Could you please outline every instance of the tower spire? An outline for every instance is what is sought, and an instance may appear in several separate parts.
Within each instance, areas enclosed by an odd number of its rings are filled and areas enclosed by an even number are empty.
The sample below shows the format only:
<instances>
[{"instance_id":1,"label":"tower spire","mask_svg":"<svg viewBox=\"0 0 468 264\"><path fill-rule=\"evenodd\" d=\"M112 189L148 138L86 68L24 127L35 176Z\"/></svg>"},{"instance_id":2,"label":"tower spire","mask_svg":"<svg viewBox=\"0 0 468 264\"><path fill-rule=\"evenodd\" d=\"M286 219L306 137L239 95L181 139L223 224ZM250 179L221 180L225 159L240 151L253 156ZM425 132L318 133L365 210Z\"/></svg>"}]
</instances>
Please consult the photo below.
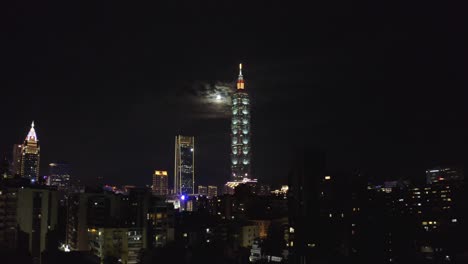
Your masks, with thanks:
<instances>
[{"instance_id":1,"label":"tower spire","mask_svg":"<svg viewBox=\"0 0 468 264\"><path fill-rule=\"evenodd\" d=\"M37 141L37 137L34 126L34 121L32 121L30 130L26 138L26 140L31 141Z\"/></svg>"},{"instance_id":2,"label":"tower spire","mask_svg":"<svg viewBox=\"0 0 468 264\"><path fill-rule=\"evenodd\" d=\"M237 82L237 87L238 91L240 89L244 89L244 82L242 72L242 63L240 63L239 66L239 74Z\"/></svg>"}]
</instances>

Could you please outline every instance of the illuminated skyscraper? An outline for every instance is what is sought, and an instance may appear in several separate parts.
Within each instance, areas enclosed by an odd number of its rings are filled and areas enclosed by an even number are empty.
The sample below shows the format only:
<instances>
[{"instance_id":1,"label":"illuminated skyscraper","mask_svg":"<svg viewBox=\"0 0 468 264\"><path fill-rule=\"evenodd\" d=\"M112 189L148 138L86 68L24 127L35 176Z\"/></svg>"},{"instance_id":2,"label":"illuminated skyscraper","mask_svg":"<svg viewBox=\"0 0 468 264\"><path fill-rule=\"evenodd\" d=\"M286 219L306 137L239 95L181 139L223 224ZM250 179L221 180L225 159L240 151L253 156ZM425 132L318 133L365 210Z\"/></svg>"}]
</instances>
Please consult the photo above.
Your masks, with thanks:
<instances>
[{"instance_id":1,"label":"illuminated skyscraper","mask_svg":"<svg viewBox=\"0 0 468 264\"><path fill-rule=\"evenodd\" d=\"M174 187L174 194L181 195L194 194L195 189L194 186L195 182L194 177L194 156L195 152L194 143L194 137L184 136L178 135L175 139L175 164Z\"/></svg>"},{"instance_id":2,"label":"illuminated skyscraper","mask_svg":"<svg viewBox=\"0 0 468 264\"><path fill-rule=\"evenodd\" d=\"M21 167L21 177L27 178L33 180L38 180L39 176L40 149L37 136L34 127L34 122L32 122L30 130L24 142L22 150Z\"/></svg>"},{"instance_id":3,"label":"illuminated skyscraper","mask_svg":"<svg viewBox=\"0 0 468 264\"><path fill-rule=\"evenodd\" d=\"M152 190L153 194L163 196L168 194L168 172L166 171L158 171L157 169L153 175L153 179Z\"/></svg>"},{"instance_id":4,"label":"illuminated skyscraper","mask_svg":"<svg viewBox=\"0 0 468 264\"><path fill-rule=\"evenodd\" d=\"M237 82L237 89L232 98L232 110L231 133L231 168L232 176L234 181L242 181L243 178L250 178L250 128L251 130L250 121L250 101L248 93L245 90L242 72L242 63L239 66L239 74Z\"/></svg>"}]
</instances>

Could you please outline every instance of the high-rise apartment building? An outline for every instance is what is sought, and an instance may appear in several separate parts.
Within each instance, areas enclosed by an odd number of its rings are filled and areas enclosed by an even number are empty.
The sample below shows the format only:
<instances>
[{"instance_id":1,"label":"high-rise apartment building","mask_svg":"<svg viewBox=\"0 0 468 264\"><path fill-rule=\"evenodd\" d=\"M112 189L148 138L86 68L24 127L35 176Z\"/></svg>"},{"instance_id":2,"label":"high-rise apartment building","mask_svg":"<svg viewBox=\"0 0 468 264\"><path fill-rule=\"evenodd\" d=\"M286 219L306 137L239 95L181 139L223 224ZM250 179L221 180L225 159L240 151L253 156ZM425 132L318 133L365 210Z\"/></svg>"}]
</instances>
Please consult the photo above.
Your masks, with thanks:
<instances>
[{"instance_id":1,"label":"high-rise apartment building","mask_svg":"<svg viewBox=\"0 0 468 264\"><path fill-rule=\"evenodd\" d=\"M174 194L182 195L194 194L195 175L194 174L194 160L195 154L194 141L194 137L177 135L175 139L175 163L174 186Z\"/></svg>"},{"instance_id":2,"label":"high-rise apartment building","mask_svg":"<svg viewBox=\"0 0 468 264\"><path fill-rule=\"evenodd\" d=\"M69 164L65 163L61 162L63 163L50 163L49 166L48 185L53 186L57 186L58 190L66 190L69 188L70 184L70 168Z\"/></svg>"},{"instance_id":3,"label":"high-rise apartment building","mask_svg":"<svg viewBox=\"0 0 468 264\"><path fill-rule=\"evenodd\" d=\"M120 217L123 212L129 212L128 207L120 213L118 209L123 199L128 202L128 197L119 198L117 195L106 193L75 193L68 198L67 210L66 243L71 251L86 251L90 250L88 231L89 228L105 227L110 224L115 224L114 220Z\"/></svg>"},{"instance_id":4,"label":"high-rise apartment building","mask_svg":"<svg viewBox=\"0 0 468 264\"><path fill-rule=\"evenodd\" d=\"M41 255L47 248L47 240L52 241L59 238L52 236L57 227L58 215L58 196L56 191L52 190L38 188L24 187L14 187L0 186L0 245L2 249L21 250L27 251L33 259L35 263L39 263Z\"/></svg>"},{"instance_id":5,"label":"high-rise apartment building","mask_svg":"<svg viewBox=\"0 0 468 264\"><path fill-rule=\"evenodd\" d=\"M231 175L234 181L242 181L243 178L250 178L250 158L251 154L250 143L251 126L250 121L250 101L248 93L245 90L242 72L242 63L239 66L239 74L237 82L237 88L232 97L232 109L231 132Z\"/></svg>"},{"instance_id":6,"label":"high-rise apartment building","mask_svg":"<svg viewBox=\"0 0 468 264\"><path fill-rule=\"evenodd\" d=\"M32 122L30 130L25 140L22 148L21 167L21 176L25 178L31 179L33 181L37 181L39 177L39 169L40 153L40 149L37 136L35 130L34 126L34 122Z\"/></svg>"},{"instance_id":7,"label":"high-rise apartment building","mask_svg":"<svg viewBox=\"0 0 468 264\"><path fill-rule=\"evenodd\" d=\"M16 249L18 237L17 222L17 208L18 192L18 188L11 188L0 186L0 212L2 212L0 215L0 247L4 249Z\"/></svg>"},{"instance_id":8,"label":"high-rise apartment building","mask_svg":"<svg viewBox=\"0 0 468 264\"><path fill-rule=\"evenodd\" d=\"M166 171L158 171L157 169L153 175L152 188L152 190L153 194L158 195L165 196L163 195L168 195L168 172Z\"/></svg>"},{"instance_id":9,"label":"high-rise apartment building","mask_svg":"<svg viewBox=\"0 0 468 264\"><path fill-rule=\"evenodd\" d=\"M151 200L146 217L147 221L148 235L148 245L150 248L159 247L164 247L168 243L174 240L174 218L174 214L175 212L173 203L168 203L163 199L159 197L153 196Z\"/></svg>"},{"instance_id":10,"label":"high-rise apartment building","mask_svg":"<svg viewBox=\"0 0 468 264\"><path fill-rule=\"evenodd\" d=\"M105 263L104 259L111 257L118 259L120 263L133 264L140 263L139 261L140 251L144 248L143 237L143 230L140 228L92 228L88 229L88 234L90 242L89 244L91 248L91 253L100 259L100 263Z\"/></svg>"}]
</instances>

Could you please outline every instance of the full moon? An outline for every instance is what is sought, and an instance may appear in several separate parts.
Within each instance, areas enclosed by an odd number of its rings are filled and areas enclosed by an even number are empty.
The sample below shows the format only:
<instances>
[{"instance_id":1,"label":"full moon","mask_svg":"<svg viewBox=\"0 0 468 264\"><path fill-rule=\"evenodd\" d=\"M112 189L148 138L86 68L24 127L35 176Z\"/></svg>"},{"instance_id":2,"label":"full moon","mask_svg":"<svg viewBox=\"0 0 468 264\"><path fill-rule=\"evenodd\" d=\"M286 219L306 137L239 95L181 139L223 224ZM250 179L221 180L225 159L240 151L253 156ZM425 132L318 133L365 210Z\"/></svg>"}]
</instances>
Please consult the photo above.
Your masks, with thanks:
<instances>
[{"instance_id":1,"label":"full moon","mask_svg":"<svg viewBox=\"0 0 468 264\"><path fill-rule=\"evenodd\" d=\"M220 101L222 99L221 95L218 94L216 97L216 100Z\"/></svg>"}]
</instances>

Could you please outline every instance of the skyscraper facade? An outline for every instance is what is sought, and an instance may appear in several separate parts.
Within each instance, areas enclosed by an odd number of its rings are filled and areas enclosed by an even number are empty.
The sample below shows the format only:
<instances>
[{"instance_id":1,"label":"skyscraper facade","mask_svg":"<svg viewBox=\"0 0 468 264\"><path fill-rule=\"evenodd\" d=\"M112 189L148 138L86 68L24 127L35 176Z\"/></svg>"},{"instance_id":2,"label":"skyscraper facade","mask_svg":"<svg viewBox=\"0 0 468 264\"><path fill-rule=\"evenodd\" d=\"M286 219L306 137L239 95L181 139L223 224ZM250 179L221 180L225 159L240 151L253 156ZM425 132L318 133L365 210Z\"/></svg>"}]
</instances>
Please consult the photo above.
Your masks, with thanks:
<instances>
[{"instance_id":1,"label":"skyscraper facade","mask_svg":"<svg viewBox=\"0 0 468 264\"><path fill-rule=\"evenodd\" d=\"M70 168L69 164L62 162L58 163L50 163L49 166L48 185L52 186L56 186L60 190L66 190L69 188L70 184Z\"/></svg>"},{"instance_id":2,"label":"skyscraper facade","mask_svg":"<svg viewBox=\"0 0 468 264\"><path fill-rule=\"evenodd\" d=\"M194 141L194 137L177 135L175 139L175 164L174 187L174 194L182 195L194 194L195 189L194 186L195 182L194 175L194 159L195 155Z\"/></svg>"},{"instance_id":3,"label":"skyscraper facade","mask_svg":"<svg viewBox=\"0 0 468 264\"><path fill-rule=\"evenodd\" d=\"M250 101L248 93L245 90L242 72L242 63L239 66L239 74L237 82L237 88L232 97L232 110L231 133L231 170L233 181L242 181L243 178L250 178L250 159L251 155L250 142L251 127L250 122Z\"/></svg>"},{"instance_id":4,"label":"skyscraper facade","mask_svg":"<svg viewBox=\"0 0 468 264\"><path fill-rule=\"evenodd\" d=\"M40 149L37 136L35 130L34 126L34 122L32 122L30 130L24 142L22 150L21 165L21 176L33 180L38 180L39 176Z\"/></svg>"},{"instance_id":5,"label":"skyscraper facade","mask_svg":"<svg viewBox=\"0 0 468 264\"><path fill-rule=\"evenodd\" d=\"M157 169L153 175L153 179L152 190L153 194L163 196L168 194L168 172L166 171L158 171Z\"/></svg>"}]
</instances>

